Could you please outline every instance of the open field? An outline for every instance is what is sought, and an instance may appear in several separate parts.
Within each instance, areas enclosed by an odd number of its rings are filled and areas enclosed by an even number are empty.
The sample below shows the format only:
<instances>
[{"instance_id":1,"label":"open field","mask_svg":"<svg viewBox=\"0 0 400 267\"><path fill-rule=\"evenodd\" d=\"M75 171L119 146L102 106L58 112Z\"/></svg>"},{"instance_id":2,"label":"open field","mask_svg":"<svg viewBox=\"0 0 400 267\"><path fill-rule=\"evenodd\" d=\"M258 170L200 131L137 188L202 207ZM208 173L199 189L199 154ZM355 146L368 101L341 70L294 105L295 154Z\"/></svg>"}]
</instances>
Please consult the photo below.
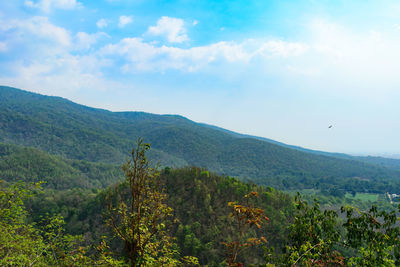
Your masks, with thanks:
<instances>
[{"instance_id":1,"label":"open field","mask_svg":"<svg viewBox=\"0 0 400 267\"><path fill-rule=\"evenodd\" d=\"M351 196L353 195L347 193L345 196L345 197L350 199L364 201L368 201L375 202L379 200L379 194L361 193L356 193L356 195L355 196Z\"/></svg>"}]
</instances>

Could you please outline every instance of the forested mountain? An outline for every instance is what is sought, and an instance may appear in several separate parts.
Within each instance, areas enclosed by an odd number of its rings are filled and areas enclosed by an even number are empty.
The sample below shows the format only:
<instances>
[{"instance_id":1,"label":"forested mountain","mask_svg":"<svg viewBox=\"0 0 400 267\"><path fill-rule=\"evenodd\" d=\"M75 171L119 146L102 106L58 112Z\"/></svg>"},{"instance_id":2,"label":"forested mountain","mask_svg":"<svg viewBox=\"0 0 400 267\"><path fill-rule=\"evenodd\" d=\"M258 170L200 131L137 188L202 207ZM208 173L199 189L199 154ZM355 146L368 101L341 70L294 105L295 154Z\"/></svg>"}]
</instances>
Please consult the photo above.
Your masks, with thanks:
<instances>
[{"instance_id":1,"label":"forested mountain","mask_svg":"<svg viewBox=\"0 0 400 267\"><path fill-rule=\"evenodd\" d=\"M289 146L272 140L239 134L213 126L196 123L177 115L158 115L141 112L114 112L82 106L61 98L44 96L8 87L0 87L0 205L1 219L0 244L7 244L7 253L0 254L0 262L13 265L16 260L32 263L31 255L44 266L86 266L123 266L128 262L126 244L117 238L107 222L115 210L119 215L131 200L129 175L138 172L125 169L125 175L120 166L130 158L130 153L140 137L151 144L149 155L153 162L160 162L163 168L151 169L145 180L160 176L161 191L167 205L160 209L171 212L171 217L157 226L172 238L170 259L179 260L179 256L194 256L201 266L226 266L229 245L241 244L245 247L235 260L246 265L255 264L274 263L278 266L291 266L301 261L307 265L318 259L323 262L340 262L362 260L373 261L362 253L367 250L373 255L379 246L389 248L378 259L399 261L400 256L395 255L399 241L393 213L376 213L373 209L368 213L352 214L353 210L347 210L347 220L343 225L337 220L338 214L335 210L320 210L317 203L312 207L275 188L296 190L309 188L318 189L326 198L339 199L331 196L342 196L347 192L400 192L400 173L397 160L369 157L354 157L343 154L333 154ZM382 242L376 245L377 237L366 238L360 243L354 243L375 217L384 221L390 235L382 234ZM265 218L263 226L250 228L240 235L240 216L234 216L236 209L247 215L246 224L258 225L256 210ZM44 190L37 191L35 185L20 183L45 181ZM150 211L149 216L155 214L153 205L143 208ZM164 239L154 238L152 245L164 242ZM229 176L254 181L245 183ZM116 225L122 225L125 220L119 220ZM110 207L113 201L120 206ZM153 249L155 256L161 249ZM154 203L147 199L141 203ZM249 196L258 196L250 200Z\"/></svg>"},{"instance_id":2,"label":"forested mountain","mask_svg":"<svg viewBox=\"0 0 400 267\"><path fill-rule=\"evenodd\" d=\"M104 163L96 163L79 160L66 159L59 156L51 155L48 153L34 148L0 143L0 178L8 182L15 182L19 181L30 182L38 182L42 181L46 182L43 187L60 190L63 189L80 188L85 189L106 187L110 184L123 179L123 173L120 166Z\"/></svg>"},{"instance_id":3,"label":"forested mountain","mask_svg":"<svg viewBox=\"0 0 400 267\"><path fill-rule=\"evenodd\" d=\"M226 266L230 259L229 244L239 244L239 250L233 261L240 263L233 266L314 266L316 261L319 265L346 266L398 266L400 259L398 250L400 244L396 213L379 211L374 207L367 213L347 206L342 208L340 213L347 217L338 220L339 212L332 210L320 210L318 202L311 206L296 196L295 200L287 194L269 187L264 187L242 182L233 178L218 176L204 169L193 167L174 169L166 167L161 172L160 180L167 205L172 208L171 218L162 220L158 225L169 236L173 237L173 252L165 255L175 263L182 256L190 256L202 266ZM121 212L129 201L133 201L130 189L133 185L129 181L129 171L126 180L105 190L74 189L61 191L48 189L43 193L32 191L23 184L15 184L7 188L0 182L1 240L0 260L3 264L28 265L36 262L40 266L126 266L131 262L126 244L112 230L107 222L111 216L109 205L114 201L121 204L114 210ZM199 266L192 264L154 264L154 261L166 260L156 256L164 253L164 249L153 249L149 244L146 253L154 258L138 258L148 264L130 264L132 266ZM258 221L258 213L265 217L265 224ZM160 239L154 238L150 244L156 246ZM142 227L141 233L147 233L149 227ZM234 210L244 211L236 217ZM149 224L147 220L139 225ZM22 199L28 198L24 205ZM24 192L28 192L28 196L24 197ZM15 233L8 235L11 230Z\"/></svg>"},{"instance_id":4,"label":"forested mountain","mask_svg":"<svg viewBox=\"0 0 400 267\"><path fill-rule=\"evenodd\" d=\"M252 191L256 191L260 194L255 204L265 210L265 214L269 217L270 221L259 233L267 237L270 245L274 245L279 252L286 240L287 226L292 222L295 209L293 198L283 192L246 183L241 182L236 179L218 176L203 169L192 167L177 169L164 169L161 173L162 180L168 197L167 202L173 209L173 217L175 222L171 222L170 234L176 238L176 242L180 249L182 255L190 255L195 256L199 259L201 266L218 266L225 258L225 250L222 242L231 239L235 234L235 227L229 217L230 209L228 202L235 201L242 202L244 195ZM105 191L101 192L97 195L83 190L67 190L60 192L49 191L44 195L39 195L32 199L28 206L32 213L32 218L37 221L46 214L62 214L67 223L66 228L69 233L82 234L91 242L96 242L105 234L111 235L109 229L104 225L105 201ZM241 257L241 261L249 263L258 263L262 262L263 249L254 247ZM113 243L114 250L123 250L120 243Z\"/></svg>"},{"instance_id":5,"label":"forested mountain","mask_svg":"<svg viewBox=\"0 0 400 267\"><path fill-rule=\"evenodd\" d=\"M337 158L355 160L372 164L384 167L393 169L400 170L400 159L394 158L390 158L378 156L353 156L348 154L342 153L335 153L316 150L308 149L298 146L290 145L270 139L262 137L255 136L243 134L241 134L231 131L215 126L206 124L202 124L203 126L211 128L226 133L230 134L233 136L241 138L248 138L255 139L278 145L283 147L290 148L296 150L313 154L320 155Z\"/></svg>"},{"instance_id":6,"label":"forested mountain","mask_svg":"<svg viewBox=\"0 0 400 267\"><path fill-rule=\"evenodd\" d=\"M221 174L253 180L261 184L269 185L282 189L320 188L325 190L366 191L380 192L393 191L400 191L400 170L385 168L389 164L383 160L380 165L361 162L360 158L350 157L343 159L333 155L321 154L288 147L274 141L234 133L220 128L197 123L177 115L158 115L141 112L112 112L80 105L59 97L51 97L2 86L0 90L0 141L7 144L14 144L33 147L52 154L74 160L113 164L119 165L124 162L139 136L152 145L150 156L154 161L158 161L164 166L178 167L190 165L204 167ZM390 165L397 166L392 161ZM370 158L369 162L376 162Z\"/></svg>"}]
</instances>

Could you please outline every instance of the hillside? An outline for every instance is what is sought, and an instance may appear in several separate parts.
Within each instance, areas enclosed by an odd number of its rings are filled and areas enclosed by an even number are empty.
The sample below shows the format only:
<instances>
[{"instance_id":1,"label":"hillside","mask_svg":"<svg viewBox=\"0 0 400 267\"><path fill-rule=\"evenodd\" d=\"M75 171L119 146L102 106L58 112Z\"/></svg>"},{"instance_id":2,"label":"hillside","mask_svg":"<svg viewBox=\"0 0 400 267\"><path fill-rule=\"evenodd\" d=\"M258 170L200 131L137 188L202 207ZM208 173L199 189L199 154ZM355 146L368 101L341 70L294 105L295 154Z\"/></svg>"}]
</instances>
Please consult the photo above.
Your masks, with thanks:
<instances>
[{"instance_id":1,"label":"hillside","mask_svg":"<svg viewBox=\"0 0 400 267\"><path fill-rule=\"evenodd\" d=\"M365 163L356 158L344 159L332 156L302 151L257 138L245 136L215 127L197 123L177 115L158 115L141 112L115 112L83 106L62 98L46 96L2 86L0 90L0 142L34 147L46 152L73 160L119 164L126 160L138 137L142 137L152 145L151 158L165 166L179 167L187 165L205 167L218 173L253 180L261 184L271 185L281 189L315 188L366 191L400 191L399 183L400 171L380 165Z\"/></svg>"},{"instance_id":2,"label":"hillside","mask_svg":"<svg viewBox=\"0 0 400 267\"><path fill-rule=\"evenodd\" d=\"M13 145L0 143L0 179L10 182L15 182L21 180L27 182L37 182L41 181L45 182L44 187L56 189L67 189L78 188L85 189L106 187L110 184L120 180L124 177L122 170L119 166L103 163L95 163L84 161L67 159L47 153L38 149Z\"/></svg>"},{"instance_id":3,"label":"hillside","mask_svg":"<svg viewBox=\"0 0 400 267\"><path fill-rule=\"evenodd\" d=\"M342 153L335 153L309 149L294 145L290 145L270 139L262 137L255 136L243 134L241 134L231 131L215 126L206 124L202 124L203 126L211 128L231 135L240 138L248 138L255 139L259 140L278 145L282 147L288 148L308 153L343 159L348 159L368 163L387 168L395 169L396 170L400 170L400 159L390 158L379 156L353 156L348 154Z\"/></svg>"},{"instance_id":4,"label":"hillside","mask_svg":"<svg viewBox=\"0 0 400 267\"><path fill-rule=\"evenodd\" d=\"M255 204L263 209L270 220L258 234L267 236L269 245L275 246L277 250L281 250L286 241L287 227L292 222L295 211L295 206L293 200L289 195L271 188L265 188L248 183L244 183L232 178L222 177L196 167L188 167L179 169L166 169L161 172L162 179L165 183L165 191L168 197L167 204L173 208L175 221L170 228L170 234L175 237L179 249L183 255L197 256L202 266L220 266L224 258L225 249L221 242L228 240L235 235L234 223L229 219L230 208L227 204L231 201L244 201L243 196L252 191L256 191L260 194ZM105 235L112 235L104 224L105 199L105 191L100 191L97 195L83 190L66 190L59 192L48 191L45 195L38 195L30 203L29 207L32 212L33 219L37 221L47 213L52 214L62 214L67 223L66 227L68 232L75 234L84 234L87 241L93 243ZM241 260L257 265L262 262L263 249L253 249L245 254ZM116 251L122 244L113 243Z\"/></svg>"}]
</instances>

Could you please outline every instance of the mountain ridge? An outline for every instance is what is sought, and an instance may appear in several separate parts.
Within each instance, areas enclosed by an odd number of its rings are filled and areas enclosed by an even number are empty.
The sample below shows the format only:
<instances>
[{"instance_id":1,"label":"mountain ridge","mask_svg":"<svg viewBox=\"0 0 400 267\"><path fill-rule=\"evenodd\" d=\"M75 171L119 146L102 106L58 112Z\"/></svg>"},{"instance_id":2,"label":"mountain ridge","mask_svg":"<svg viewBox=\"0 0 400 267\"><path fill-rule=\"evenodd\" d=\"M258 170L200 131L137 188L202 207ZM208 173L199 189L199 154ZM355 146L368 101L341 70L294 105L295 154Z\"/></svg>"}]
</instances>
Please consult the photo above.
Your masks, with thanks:
<instances>
[{"instance_id":1,"label":"mountain ridge","mask_svg":"<svg viewBox=\"0 0 400 267\"><path fill-rule=\"evenodd\" d=\"M0 86L0 142L30 146L71 159L120 164L128 158L130 151L139 137L152 144L151 158L165 166L179 167L188 165L206 167L218 173L253 180L261 184L272 185L282 189L295 186L314 187L317 179L321 179L326 186L340 186L341 179L346 179L356 186L358 180L353 177L362 177L365 181L386 180L400 181L400 173L395 167L387 169L384 162L380 165L367 163L360 159L351 157L348 159L332 156L327 152L310 152L302 148L295 149L291 146L268 139L240 134L214 126L196 122L179 115L160 115L143 112L115 112L83 106L63 98L41 95L10 87Z\"/></svg>"}]
</instances>

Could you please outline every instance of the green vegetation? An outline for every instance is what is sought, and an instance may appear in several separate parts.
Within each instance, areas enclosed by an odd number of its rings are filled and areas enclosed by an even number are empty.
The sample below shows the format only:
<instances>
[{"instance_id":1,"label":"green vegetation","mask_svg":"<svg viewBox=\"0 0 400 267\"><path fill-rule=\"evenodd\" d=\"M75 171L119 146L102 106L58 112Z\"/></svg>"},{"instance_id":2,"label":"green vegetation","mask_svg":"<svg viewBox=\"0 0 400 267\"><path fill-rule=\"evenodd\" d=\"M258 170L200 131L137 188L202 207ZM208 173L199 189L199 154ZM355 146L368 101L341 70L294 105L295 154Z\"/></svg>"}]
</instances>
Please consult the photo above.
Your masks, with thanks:
<instances>
[{"instance_id":1,"label":"green vegetation","mask_svg":"<svg viewBox=\"0 0 400 267\"><path fill-rule=\"evenodd\" d=\"M160 260L175 263L179 254L193 256L199 259L200 264L220 265L225 260L225 250L223 242L233 240L236 235L236 224L229 219L230 208L226 203L241 199L248 192L258 192L260 198L254 201L255 205L264 207L265 212L269 212L274 221L260 234L264 236L268 232L273 232L275 236L270 239L270 243L282 244L285 230L283 227L291 216L292 206L291 198L287 195L271 188L264 189L253 184L245 184L235 179L218 176L204 169L194 168L175 169L165 168L162 172L160 178L162 188L167 194L149 190L139 202L143 205L142 216L144 222L154 222L152 218L155 207L148 198L150 195L157 196L161 209L169 213L173 210L174 220L164 220L152 227L139 227L140 232L155 229L160 233L169 233L162 238L158 235L151 235L151 241L142 256L142 260L155 262ZM137 218L138 210L129 215L125 211L125 207L130 207L129 194L129 188L130 180L137 171L133 166L139 162L143 163L145 177L157 177L156 173L152 173L151 169L144 160L135 161L134 156L125 168L127 180L118 185L111 187L119 190L117 194L111 192L86 189L77 189L61 190L48 189L42 194L34 194L29 196L30 200L25 203L26 208L22 206L22 200L18 205L27 213L23 219L25 223L37 231L36 239L40 239L52 231L47 226L52 224L42 222L44 218L58 218L57 231L57 236L64 240L64 236L70 241L73 233L78 239L72 244L62 245L66 251L60 253L71 253L71 259L62 263L58 255L54 258L58 263L43 259L45 265L91 265L95 261L105 260L114 264L126 262L129 257L125 242L119 242L113 238L115 232L121 232L122 222L128 222L133 218ZM263 253L260 248L240 256L238 260L245 262L262 263ZM105 221L110 225L114 220L119 227L114 231L108 231ZM111 257L103 250L110 248L115 256ZM10 192L16 191L15 186L5 187ZM181 259L195 263L194 257ZM162 203L163 196L168 197L166 205ZM124 232L129 233L129 229L135 228L127 225ZM155 184L148 179L150 189ZM112 202L104 200L111 195ZM74 262L77 257L83 260L79 262ZM100 252L96 252L99 246L103 248ZM90 247L82 246L90 243ZM46 242L42 246L49 246ZM172 245L166 247L167 242ZM65 219L66 225L62 227ZM174 237L169 240L168 236ZM147 205L151 206L151 211Z\"/></svg>"},{"instance_id":2,"label":"green vegetation","mask_svg":"<svg viewBox=\"0 0 400 267\"><path fill-rule=\"evenodd\" d=\"M396 161L379 158L362 158L305 151L237 134L218 128L195 123L179 116L163 116L137 112L116 113L81 106L60 98L43 96L6 87L0 87L0 176L2 180L0 188L0 265L32 266L114 266L175 265L244 266L395 266L400 264L400 233L394 204L390 204L383 193L400 193L400 174ZM148 146L141 141L135 146L136 136L143 136L156 147L150 151L149 158L160 162L161 167L150 164L145 156ZM304 194L304 199L292 197L297 190ZM128 160L121 171L119 163ZM131 155L125 152L136 146ZM288 190L289 194L279 190Z\"/></svg>"},{"instance_id":3,"label":"green vegetation","mask_svg":"<svg viewBox=\"0 0 400 267\"><path fill-rule=\"evenodd\" d=\"M33 147L52 154L75 160L119 164L129 158L128 152L135 144L135 140L140 136L152 144L153 148L149 155L152 160L164 166L176 167L191 166L201 166L218 173L253 181L257 183L283 190L298 190L314 188L319 189L332 196L342 196L346 193L358 192L363 193L396 193L400 191L400 170L396 168L398 161L378 158L363 158L324 153L316 153L287 146L268 140L237 134L218 128L199 124L179 116L150 114L141 112L111 112L79 105L62 98L44 96L8 87L0 87L0 141L7 144L15 144ZM102 185L106 185L110 181L101 181Z\"/></svg>"},{"instance_id":4,"label":"green vegetation","mask_svg":"<svg viewBox=\"0 0 400 267\"><path fill-rule=\"evenodd\" d=\"M28 182L34 182L45 181L44 187L48 188L59 189L84 188L98 188L105 187L117 181L122 180L123 174L119 166L103 163L94 163L85 161L65 159L59 156L50 155L49 153L33 148L24 147L20 146L0 143L0 177L7 182L23 181Z\"/></svg>"},{"instance_id":5,"label":"green vegetation","mask_svg":"<svg viewBox=\"0 0 400 267\"><path fill-rule=\"evenodd\" d=\"M168 204L173 208L175 217L178 221L172 229L171 235L175 237L183 255L192 255L197 257L201 265L218 266L225 258L225 247L222 242L230 242L237 239L237 223L231 220L229 215L233 209L227 204L236 201L244 204L248 201L244 196L251 192L257 192L259 197L252 200L252 206L261 208L270 220L262 229L252 229L247 237L263 236L267 238L269 244L275 246L277 250L281 250L285 243L287 232L286 228L293 219L294 207L293 200L289 195L271 188L265 188L249 183L245 183L233 178L219 176L203 169L190 167L182 169L167 169L162 172L161 177L166 183L166 192L168 196ZM239 255L238 260L246 265L251 264L257 265L263 263L263 251L261 247L254 247Z\"/></svg>"},{"instance_id":6,"label":"green vegetation","mask_svg":"<svg viewBox=\"0 0 400 267\"><path fill-rule=\"evenodd\" d=\"M338 219L338 213L331 210L322 211L317 201L310 205L297 196L296 200L297 212L289 234L289 241L286 247L286 253L280 255L276 261L285 266L396 266L400 265L400 227L396 224L397 220L395 211L388 212L380 211L375 207L371 207L368 211L361 211L352 207L347 206L342 208L340 213L345 215L345 220Z\"/></svg>"},{"instance_id":7,"label":"green vegetation","mask_svg":"<svg viewBox=\"0 0 400 267\"><path fill-rule=\"evenodd\" d=\"M356 193L355 196L349 195L351 194L346 194L346 197L351 199L364 201L377 202L379 199L379 195L377 194L359 193Z\"/></svg>"},{"instance_id":8,"label":"green vegetation","mask_svg":"<svg viewBox=\"0 0 400 267\"><path fill-rule=\"evenodd\" d=\"M226 248L226 263L230 266L239 266L243 263L238 262L238 257L240 253L244 253L248 249L263 243L267 243L266 237L249 236L250 230L256 227L260 230L265 221L270 221L268 217L264 216L264 211L260 208L253 206L252 201L252 197L258 197L258 192L251 192L245 195L246 203L244 204L239 204L236 202L229 202L228 205L232 208L230 215L231 219L235 221L236 227L236 233L233 240L229 242L221 242Z\"/></svg>"},{"instance_id":9,"label":"green vegetation","mask_svg":"<svg viewBox=\"0 0 400 267\"><path fill-rule=\"evenodd\" d=\"M160 177L165 183L166 192L173 190L187 193L178 195L160 194L168 197L167 202L172 203L174 220L164 220L157 229L163 232L161 236L155 235L145 253L136 264L132 264L125 243L112 238L120 235L106 230L106 221L112 220L108 212L105 217L99 216L100 206L105 210L109 202L104 200L107 192L102 192L89 198L85 207L81 208L77 217L81 223L92 221L92 226L88 231L93 235L72 235L64 230L64 219L59 215L48 215L35 223L30 220L35 211L26 208L23 203L29 203L37 192L22 183L4 186L0 189L0 264L5 265L66 266L138 266L155 265L161 261L170 266L180 266L177 255L189 255L191 263L195 264L197 256L200 265L217 266L265 265L272 266L398 266L400 262L400 230L395 212L385 212L373 207L368 211L363 211L350 207L342 207L341 213L331 210L322 210L316 201L312 206L297 196L295 203L288 195L269 188L265 189L230 178L219 177L197 167L178 170L165 169ZM120 186L113 188L128 189L126 196L118 194L112 199L116 201L115 211L124 218L121 223L137 219L137 211L127 217L123 207L129 207L129 189L123 181ZM137 229L132 232L146 235L151 228L130 226L125 229ZM167 248L161 249L158 244L172 242ZM150 204L151 200L143 199L141 205ZM239 199L238 203L224 200L233 198ZM175 187L184 183L188 188ZM150 216L155 215L145 212L143 217ZM163 204L162 209L172 210ZM102 238L96 239L95 234L100 234ZM168 184L168 178L176 182ZM67 225L78 221L67 221ZM209 193L217 190L215 195ZM340 214L345 219L339 219ZM269 220L264 219L265 214Z\"/></svg>"},{"instance_id":10,"label":"green vegetation","mask_svg":"<svg viewBox=\"0 0 400 267\"><path fill-rule=\"evenodd\" d=\"M183 258L184 261L180 261L178 251L172 248L173 244L171 238L166 231L166 227L165 223L168 217L171 216L172 210L166 203L166 194L161 191L159 175L156 170L150 167L145 155L146 150L150 148L149 144L144 144L142 140L138 140L137 148L132 150L132 158L123 167L126 177L125 181L107 193L106 202L107 210L106 219L106 223L113 231L116 236L124 242L124 251L128 259L131 266L151 265L162 266L172 266L181 265L185 262L196 264L198 259L192 258Z\"/></svg>"},{"instance_id":11,"label":"green vegetation","mask_svg":"<svg viewBox=\"0 0 400 267\"><path fill-rule=\"evenodd\" d=\"M385 194L380 194L358 193L351 194L347 193L343 196L333 196L329 194L325 194L325 192L320 190L311 190L308 189L296 191L294 190L287 192L292 196L296 196L299 192L305 201L311 202L317 198L320 204L323 209L331 209L339 211L342 206L350 205L358 208L362 210L368 210L372 206L379 207L377 208L387 211L395 210L397 206L394 201L392 204Z\"/></svg>"},{"instance_id":12,"label":"green vegetation","mask_svg":"<svg viewBox=\"0 0 400 267\"><path fill-rule=\"evenodd\" d=\"M96 247L97 253L89 255L88 252L90 247L84 246L82 236L75 236L64 233L64 220L60 215L42 218L38 224L28 222L29 215L27 210L24 205L40 188L40 184L27 184L20 182L7 187L2 183L0 189L0 265L3 266L103 266L122 266L120 261L115 260L106 253L104 243Z\"/></svg>"}]
</instances>

